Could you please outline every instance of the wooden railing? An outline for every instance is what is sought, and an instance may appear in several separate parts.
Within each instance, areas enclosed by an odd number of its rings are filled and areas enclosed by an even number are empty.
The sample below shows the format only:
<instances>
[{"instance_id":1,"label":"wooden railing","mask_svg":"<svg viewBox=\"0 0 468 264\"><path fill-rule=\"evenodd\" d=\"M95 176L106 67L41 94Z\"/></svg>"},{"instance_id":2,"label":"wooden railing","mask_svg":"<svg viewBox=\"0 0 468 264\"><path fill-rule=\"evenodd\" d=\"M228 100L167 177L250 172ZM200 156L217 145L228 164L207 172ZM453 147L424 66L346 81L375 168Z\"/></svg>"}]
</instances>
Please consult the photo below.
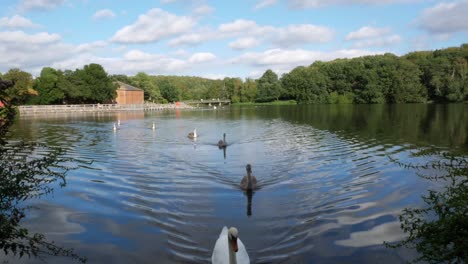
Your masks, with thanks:
<instances>
[{"instance_id":1,"label":"wooden railing","mask_svg":"<svg viewBox=\"0 0 468 264\"><path fill-rule=\"evenodd\" d=\"M80 112L121 111L132 111L136 110L145 111L170 109L183 108L193 108L185 103L173 104L162 104L146 103L144 104L130 104L126 105L112 104L87 104L65 105L29 105L19 106L19 110L20 114L52 113L57 112Z\"/></svg>"}]
</instances>

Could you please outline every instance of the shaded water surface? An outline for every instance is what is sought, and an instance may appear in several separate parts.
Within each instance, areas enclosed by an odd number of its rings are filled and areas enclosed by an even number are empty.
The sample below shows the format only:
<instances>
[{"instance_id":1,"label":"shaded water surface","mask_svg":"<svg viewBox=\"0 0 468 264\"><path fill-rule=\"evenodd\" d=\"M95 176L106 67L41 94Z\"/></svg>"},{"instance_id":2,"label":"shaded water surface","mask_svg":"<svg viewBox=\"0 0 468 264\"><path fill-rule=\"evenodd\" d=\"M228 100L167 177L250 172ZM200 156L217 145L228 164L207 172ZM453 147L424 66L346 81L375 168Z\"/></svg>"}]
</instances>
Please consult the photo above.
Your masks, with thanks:
<instances>
[{"instance_id":1,"label":"shaded water surface","mask_svg":"<svg viewBox=\"0 0 468 264\"><path fill-rule=\"evenodd\" d=\"M164 112L77 114L64 115L52 114L47 117L20 117L9 136L11 140L23 139L66 148L68 156L91 163L69 173L66 188L57 188L52 196L32 202L33 208L25 221L31 231L44 233L48 239L66 247L74 247L77 253L87 256L90 263L209 263L216 240L223 226L236 226L253 263L401 263L411 258L414 252L384 248L383 241L399 241L403 236L397 217L403 208L421 204L420 196L433 184L418 177L416 171L399 166L392 159L407 163L422 163L438 157L416 155L422 150L431 149L445 150L464 155L468 154L468 105L457 105L326 106L228 107L215 110L191 110ZM238 187L249 162L261 188L250 196ZM224 152L215 145L227 133L228 147ZM186 135L196 127L199 137L196 141L189 140ZM70 259L50 258L49 263L68 263ZM112 127L120 118L121 124L115 132ZM157 128L151 129L153 121Z\"/></svg>"}]
</instances>

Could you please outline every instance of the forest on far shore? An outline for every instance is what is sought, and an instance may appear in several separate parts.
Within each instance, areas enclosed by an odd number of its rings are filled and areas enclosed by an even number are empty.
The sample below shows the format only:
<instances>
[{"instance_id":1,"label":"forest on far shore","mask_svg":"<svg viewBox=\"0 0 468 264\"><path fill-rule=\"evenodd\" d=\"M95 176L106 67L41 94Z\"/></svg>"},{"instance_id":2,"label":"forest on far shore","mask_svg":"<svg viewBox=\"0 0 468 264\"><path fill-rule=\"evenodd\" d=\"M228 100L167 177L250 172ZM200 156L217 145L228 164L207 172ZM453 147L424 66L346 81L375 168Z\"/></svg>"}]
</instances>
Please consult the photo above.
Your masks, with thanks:
<instances>
[{"instance_id":1,"label":"forest on far shore","mask_svg":"<svg viewBox=\"0 0 468 264\"><path fill-rule=\"evenodd\" d=\"M16 81L14 86L0 93L0 101L16 105L27 104L66 104L111 103L115 100L117 87L114 81L121 81L144 90L146 101L158 103L216 98L230 99L233 103L244 102L270 102L280 100L294 100L299 103L310 104L369 104L392 103L461 102L468 101L468 44L464 44L459 47L453 47L432 51L414 51L400 57L390 53L380 55L366 56L350 59L338 59L326 62L317 61L308 66L299 66L281 76L269 69L258 79L225 78L218 80L187 76L169 76L151 75L141 72L134 76L118 75L109 75L101 65L92 63L80 69L70 70L60 70L45 66L36 79L29 73L16 68L0 75L0 79Z\"/></svg>"}]
</instances>

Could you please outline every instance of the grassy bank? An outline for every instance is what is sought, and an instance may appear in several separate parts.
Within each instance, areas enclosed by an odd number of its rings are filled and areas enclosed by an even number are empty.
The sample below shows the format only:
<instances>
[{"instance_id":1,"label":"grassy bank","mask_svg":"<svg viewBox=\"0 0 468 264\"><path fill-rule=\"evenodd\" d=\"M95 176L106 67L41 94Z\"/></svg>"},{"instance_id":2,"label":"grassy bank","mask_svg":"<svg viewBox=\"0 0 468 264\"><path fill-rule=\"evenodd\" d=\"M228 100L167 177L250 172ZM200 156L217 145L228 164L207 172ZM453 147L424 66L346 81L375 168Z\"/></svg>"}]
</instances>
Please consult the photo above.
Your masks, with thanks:
<instances>
[{"instance_id":1,"label":"grassy bank","mask_svg":"<svg viewBox=\"0 0 468 264\"><path fill-rule=\"evenodd\" d=\"M268 105L295 105L298 103L294 100L283 100L285 101L278 100L280 101L265 102L261 103L253 102L246 102L234 103L231 105L238 106L249 106Z\"/></svg>"}]
</instances>

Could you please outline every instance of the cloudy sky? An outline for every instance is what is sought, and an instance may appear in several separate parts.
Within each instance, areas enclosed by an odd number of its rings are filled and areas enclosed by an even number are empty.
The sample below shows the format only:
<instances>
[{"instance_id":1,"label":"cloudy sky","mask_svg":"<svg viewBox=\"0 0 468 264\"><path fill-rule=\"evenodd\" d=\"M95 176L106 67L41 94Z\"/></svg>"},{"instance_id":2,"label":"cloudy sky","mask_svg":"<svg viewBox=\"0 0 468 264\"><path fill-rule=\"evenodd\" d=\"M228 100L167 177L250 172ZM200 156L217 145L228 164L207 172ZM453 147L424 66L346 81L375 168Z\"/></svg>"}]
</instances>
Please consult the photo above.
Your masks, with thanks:
<instances>
[{"instance_id":1,"label":"cloudy sky","mask_svg":"<svg viewBox=\"0 0 468 264\"><path fill-rule=\"evenodd\" d=\"M327 61L331 59L389 52L399 55L415 50L433 50L468 43L468 0L449 1L419 0L238 0L234 1L182 0L3 0L0 14L0 73L15 67L20 68L37 76L42 68L47 66L59 69L76 69L90 63L99 63L111 74L133 75L139 72L157 75L188 75L212 78L233 77L258 77L269 68L280 74L300 65L308 65L317 60Z\"/></svg>"}]
</instances>

